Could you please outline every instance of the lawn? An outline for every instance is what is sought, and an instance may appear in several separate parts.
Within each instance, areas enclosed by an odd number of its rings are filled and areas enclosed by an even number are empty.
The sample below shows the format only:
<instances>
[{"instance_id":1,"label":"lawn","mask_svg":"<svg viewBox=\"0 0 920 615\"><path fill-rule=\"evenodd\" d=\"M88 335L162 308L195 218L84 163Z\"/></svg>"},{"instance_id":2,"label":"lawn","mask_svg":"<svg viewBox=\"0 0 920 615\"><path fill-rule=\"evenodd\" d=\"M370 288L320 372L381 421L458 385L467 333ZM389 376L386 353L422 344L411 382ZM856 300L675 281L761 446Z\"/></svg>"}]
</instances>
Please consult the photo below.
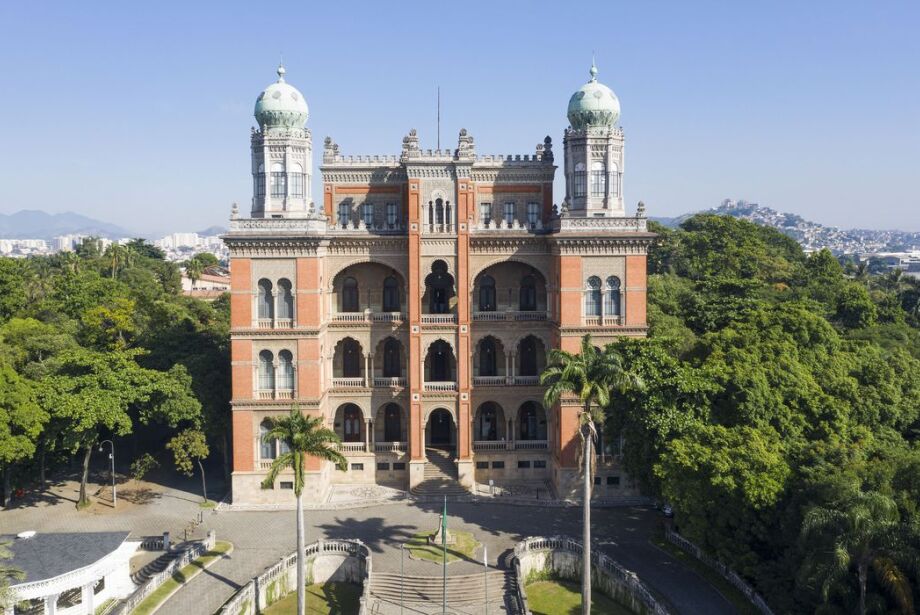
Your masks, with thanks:
<instances>
[{"instance_id":1,"label":"lawn","mask_svg":"<svg viewBox=\"0 0 920 615\"><path fill-rule=\"evenodd\" d=\"M169 579L149 595L132 611L132 615L148 615L158 609L165 600L173 593L212 563L213 561L232 550L232 546L230 542L217 541L213 550L207 552L178 571Z\"/></svg>"},{"instance_id":2,"label":"lawn","mask_svg":"<svg viewBox=\"0 0 920 615\"><path fill-rule=\"evenodd\" d=\"M361 587L351 583L333 582L324 584L315 584L307 587L306 600L306 615L352 615L358 612ZM262 611L262 615L295 615L297 608L297 592L292 592Z\"/></svg>"},{"instance_id":3,"label":"lawn","mask_svg":"<svg viewBox=\"0 0 920 615\"><path fill-rule=\"evenodd\" d=\"M443 552L440 545L429 544L428 540L430 532L414 534L405 544L405 548L413 559L422 559L438 563L443 561ZM456 540L455 544L447 546L447 563L463 559L472 560L476 550L480 546L471 533L462 531L450 531Z\"/></svg>"},{"instance_id":4,"label":"lawn","mask_svg":"<svg viewBox=\"0 0 920 615\"><path fill-rule=\"evenodd\" d=\"M661 532L654 535L651 541L654 545L665 551L684 565L695 572L711 585L734 606L740 615L759 615L759 611L743 594L716 571L667 540Z\"/></svg>"},{"instance_id":5,"label":"lawn","mask_svg":"<svg viewBox=\"0 0 920 615\"><path fill-rule=\"evenodd\" d=\"M528 605L533 615L577 615L581 613L581 585L566 581L540 581L527 585L525 589L528 601ZM592 613L602 615L634 615L632 611L618 604L606 596L601 594L596 589L592 591Z\"/></svg>"}]
</instances>

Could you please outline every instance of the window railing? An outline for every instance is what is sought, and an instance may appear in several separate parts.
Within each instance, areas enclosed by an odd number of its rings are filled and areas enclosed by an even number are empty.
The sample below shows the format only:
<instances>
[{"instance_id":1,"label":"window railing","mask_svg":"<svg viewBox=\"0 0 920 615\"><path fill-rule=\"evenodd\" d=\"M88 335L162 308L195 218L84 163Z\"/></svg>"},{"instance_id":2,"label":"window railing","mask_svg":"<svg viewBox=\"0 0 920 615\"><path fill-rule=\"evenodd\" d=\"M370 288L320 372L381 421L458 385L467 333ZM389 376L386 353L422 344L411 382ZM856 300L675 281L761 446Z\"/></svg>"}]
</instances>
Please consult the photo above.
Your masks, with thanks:
<instances>
[{"instance_id":1,"label":"window railing","mask_svg":"<svg viewBox=\"0 0 920 615\"><path fill-rule=\"evenodd\" d=\"M473 312L473 321L544 321L548 320L548 315L546 311L533 311L508 310L504 311L479 311Z\"/></svg>"},{"instance_id":2,"label":"window railing","mask_svg":"<svg viewBox=\"0 0 920 615\"><path fill-rule=\"evenodd\" d=\"M343 387L352 388L365 386L365 381L363 377L332 377L332 385L335 387Z\"/></svg>"},{"instance_id":3,"label":"window railing","mask_svg":"<svg viewBox=\"0 0 920 615\"><path fill-rule=\"evenodd\" d=\"M269 470L275 460L273 459L259 459L258 465L260 470Z\"/></svg>"},{"instance_id":4,"label":"window railing","mask_svg":"<svg viewBox=\"0 0 920 615\"><path fill-rule=\"evenodd\" d=\"M378 442L374 443L374 449L375 453L386 453L403 454L407 452L408 448L408 442L400 442L394 441L392 442Z\"/></svg>"},{"instance_id":5,"label":"window railing","mask_svg":"<svg viewBox=\"0 0 920 615\"><path fill-rule=\"evenodd\" d=\"M392 223L376 223L368 224L363 219L359 221L350 218L343 221L341 218L334 224L330 222L328 225L328 231L335 233L358 233L381 234L388 234L392 235L403 234L406 232L405 226L400 222Z\"/></svg>"},{"instance_id":6,"label":"window railing","mask_svg":"<svg viewBox=\"0 0 920 615\"><path fill-rule=\"evenodd\" d=\"M292 328L293 324L293 319L289 318L280 318L275 320L275 324L274 328L279 329L287 329Z\"/></svg>"},{"instance_id":7,"label":"window railing","mask_svg":"<svg viewBox=\"0 0 920 615\"><path fill-rule=\"evenodd\" d=\"M294 399L294 393L293 389L280 389L275 391L275 399Z\"/></svg>"},{"instance_id":8,"label":"window railing","mask_svg":"<svg viewBox=\"0 0 920 615\"><path fill-rule=\"evenodd\" d=\"M343 453L362 453L366 452L366 444L363 442L341 442L336 445L336 447L339 451Z\"/></svg>"},{"instance_id":9,"label":"window railing","mask_svg":"<svg viewBox=\"0 0 920 615\"><path fill-rule=\"evenodd\" d=\"M473 446L474 451L503 451L508 449L508 446L512 443L500 440L493 441L489 441L474 441Z\"/></svg>"},{"instance_id":10,"label":"window railing","mask_svg":"<svg viewBox=\"0 0 920 615\"><path fill-rule=\"evenodd\" d=\"M273 319L269 318L259 318L257 322L257 328L262 329L269 329L273 328Z\"/></svg>"},{"instance_id":11,"label":"window railing","mask_svg":"<svg viewBox=\"0 0 920 615\"><path fill-rule=\"evenodd\" d=\"M440 392L448 392L457 390L457 382L425 382L423 386L425 391Z\"/></svg>"},{"instance_id":12,"label":"window railing","mask_svg":"<svg viewBox=\"0 0 920 615\"><path fill-rule=\"evenodd\" d=\"M519 440L515 441L495 440L482 441L481 439L473 442L473 451L484 452L510 451L521 450L548 450L548 440Z\"/></svg>"},{"instance_id":13,"label":"window railing","mask_svg":"<svg viewBox=\"0 0 920 615\"><path fill-rule=\"evenodd\" d=\"M508 382L506 376L473 376L473 382L474 386L497 386L504 385Z\"/></svg>"},{"instance_id":14,"label":"window railing","mask_svg":"<svg viewBox=\"0 0 920 615\"><path fill-rule=\"evenodd\" d=\"M406 378L400 377L374 377L373 382L373 387L396 388L406 386Z\"/></svg>"},{"instance_id":15,"label":"window railing","mask_svg":"<svg viewBox=\"0 0 920 615\"><path fill-rule=\"evenodd\" d=\"M618 326L623 324L623 318L621 315L605 316L583 316L583 324L586 326Z\"/></svg>"},{"instance_id":16,"label":"window railing","mask_svg":"<svg viewBox=\"0 0 920 615\"><path fill-rule=\"evenodd\" d=\"M476 232L509 232L513 231L522 232L534 232L543 231L545 228L541 220L526 221L517 219L510 221L503 219L492 219L487 221L480 220L480 221L471 225L471 231Z\"/></svg>"},{"instance_id":17,"label":"window railing","mask_svg":"<svg viewBox=\"0 0 920 615\"><path fill-rule=\"evenodd\" d=\"M270 389L264 389L260 390L257 390L255 395L256 399L262 399L260 400L270 399L274 399L274 391Z\"/></svg>"},{"instance_id":18,"label":"window railing","mask_svg":"<svg viewBox=\"0 0 920 615\"><path fill-rule=\"evenodd\" d=\"M421 322L424 324L451 324L456 323L458 319L456 314L421 314Z\"/></svg>"},{"instance_id":19,"label":"window railing","mask_svg":"<svg viewBox=\"0 0 920 615\"><path fill-rule=\"evenodd\" d=\"M517 376L513 377L513 384L520 386L532 386L540 384L540 376L535 375L533 376Z\"/></svg>"},{"instance_id":20,"label":"window railing","mask_svg":"<svg viewBox=\"0 0 920 615\"><path fill-rule=\"evenodd\" d=\"M548 449L548 440L518 440L514 442L514 448L517 450L544 450Z\"/></svg>"},{"instance_id":21,"label":"window railing","mask_svg":"<svg viewBox=\"0 0 920 615\"><path fill-rule=\"evenodd\" d=\"M400 312L374 312L368 310L360 312L338 312L332 314L331 319L334 322L339 322L365 324L375 322L387 322L396 323L404 321L404 315Z\"/></svg>"}]
</instances>

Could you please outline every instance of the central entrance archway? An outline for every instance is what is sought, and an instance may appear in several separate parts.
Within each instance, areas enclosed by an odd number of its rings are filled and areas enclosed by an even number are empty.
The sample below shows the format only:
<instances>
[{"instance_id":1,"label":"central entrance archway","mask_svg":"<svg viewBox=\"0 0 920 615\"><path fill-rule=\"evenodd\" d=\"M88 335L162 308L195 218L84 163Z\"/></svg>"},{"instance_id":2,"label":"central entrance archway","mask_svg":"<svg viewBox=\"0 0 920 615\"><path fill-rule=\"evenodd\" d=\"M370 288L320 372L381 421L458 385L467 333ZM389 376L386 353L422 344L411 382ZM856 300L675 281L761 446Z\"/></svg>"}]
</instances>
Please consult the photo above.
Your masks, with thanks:
<instances>
[{"instance_id":1,"label":"central entrance archway","mask_svg":"<svg viewBox=\"0 0 920 615\"><path fill-rule=\"evenodd\" d=\"M434 447L453 447L453 437L454 431L452 414L445 409L437 409L432 412L429 417L426 428L428 439L428 445Z\"/></svg>"}]
</instances>

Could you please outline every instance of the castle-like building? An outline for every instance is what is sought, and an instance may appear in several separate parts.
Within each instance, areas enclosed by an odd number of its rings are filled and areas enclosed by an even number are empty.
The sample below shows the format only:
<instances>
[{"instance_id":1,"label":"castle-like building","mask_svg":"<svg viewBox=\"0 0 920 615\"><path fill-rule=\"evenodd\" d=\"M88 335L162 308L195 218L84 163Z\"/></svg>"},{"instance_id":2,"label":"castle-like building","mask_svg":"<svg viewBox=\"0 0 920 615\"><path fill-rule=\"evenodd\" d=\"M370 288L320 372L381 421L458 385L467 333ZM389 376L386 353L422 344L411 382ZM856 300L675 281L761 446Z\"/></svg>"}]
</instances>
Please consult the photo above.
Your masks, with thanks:
<instances>
[{"instance_id":1,"label":"castle-like building","mask_svg":"<svg viewBox=\"0 0 920 615\"><path fill-rule=\"evenodd\" d=\"M422 150L415 129L403 138L400 154L344 156L331 138L324 139L322 155L322 205L312 203L313 145L304 95L285 81L284 68L257 99L251 141L253 196L249 218L234 210L226 240L231 256L233 502L239 504L289 503L292 478L282 473L272 490L259 488L269 466L283 450L284 442L262 442L267 418L284 413L295 403L303 412L321 417L340 437L349 468L344 472L314 458L308 465L306 494L312 499L323 498L334 483L387 484L424 492L438 476L438 492L483 484L544 486L565 497L578 485L578 400L565 399L554 407L544 407L539 377L551 347L577 351L585 333L601 345L619 336L646 335L646 251L654 235L647 232L644 206L627 215L623 200L624 142L617 96L597 80L593 65L590 80L570 96L562 152L566 191L560 207L554 204L553 183L558 154L549 135L527 155L478 155L473 135L461 129L455 149ZM633 488L618 466L615 442L603 445L596 492L605 497L632 496Z\"/></svg>"}]
</instances>

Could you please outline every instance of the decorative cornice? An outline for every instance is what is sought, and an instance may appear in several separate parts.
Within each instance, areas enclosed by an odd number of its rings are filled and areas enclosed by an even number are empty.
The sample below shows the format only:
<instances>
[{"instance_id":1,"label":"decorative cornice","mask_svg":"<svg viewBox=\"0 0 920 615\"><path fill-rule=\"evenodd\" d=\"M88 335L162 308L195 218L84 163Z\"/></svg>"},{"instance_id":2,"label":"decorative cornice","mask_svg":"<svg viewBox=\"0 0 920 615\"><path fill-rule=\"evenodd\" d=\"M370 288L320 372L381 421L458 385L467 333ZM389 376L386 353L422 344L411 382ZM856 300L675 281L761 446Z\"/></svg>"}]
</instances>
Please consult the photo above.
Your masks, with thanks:
<instances>
[{"instance_id":1,"label":"decorative cornice","mask_svg":"<svg viewBox=\"0 0 920 615\"><path fill-rule=\"evenodd\" d=\"M553 247L553 253L562 255L609 254L646 254L655 236L654 234L625 234L621 236L596 236L568 237L550 236Z\"/></svg>"},{"instance_id":2,"label":"decorative cornice","mask_svg":"<svg viewBox=\"0 0 920 615\"><path fill-rule=\"evenodd\" d=\"M550 254L550 248L546 237L529 235L517 236L490 236L486 237L471 235L469 248L471 254L491 254L518 253L523 252L535 254Z\"/></svg>"},{"instance_id":3,"label":"decorative cornice","mask_svg":"<svg viewBox=\"0 0 920 615\"><path fill-rule=\"evenodd\" d=\"M310 237L295 237L285 238L266 236L268 237L236 237L232 235L225 235L223 239L231 253L231 257L290 257L317 256L323 254L324 242L320 238Z\"/></svg>"},{"instance_id":4,"label":"decorative cornice","mask_svg":"<svg viewBox=\"0 0 920 615\"><path fill-rule=\"evenodd\" d=\"M632 337L641 336L643 337L647 335L648 329L648 325L628 325L624 326L594 326L560 327L558 332L562 335L578 334L579 335L591 334L596 336L600 335L619 336L628 336Z\"/></svg>"}]
</instances>

